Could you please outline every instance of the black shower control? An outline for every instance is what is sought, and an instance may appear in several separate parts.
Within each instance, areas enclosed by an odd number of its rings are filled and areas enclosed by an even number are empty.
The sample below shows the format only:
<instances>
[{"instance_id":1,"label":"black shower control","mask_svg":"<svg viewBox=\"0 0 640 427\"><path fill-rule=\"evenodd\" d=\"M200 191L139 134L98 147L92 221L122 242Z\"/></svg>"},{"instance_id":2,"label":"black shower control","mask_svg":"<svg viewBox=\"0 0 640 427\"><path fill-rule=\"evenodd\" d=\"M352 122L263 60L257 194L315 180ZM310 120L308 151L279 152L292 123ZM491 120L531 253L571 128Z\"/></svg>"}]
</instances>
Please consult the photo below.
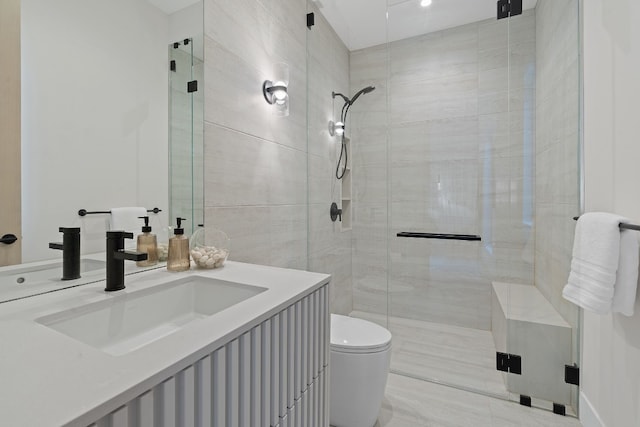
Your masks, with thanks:
<instances>
[{"instance_id":1,"label":"black shower control","mask_svg":"<svg viewBox=\"0 0 640 427\"><path fill-rule=\"evenodd\" d=\"M342 216L341 218L342 213L342 209L339 209L336 203L334 201L331 205L330 210L330 216L332 221L335 222L338 217L341 222L342 220Z\"/></svg>"}]
</instances>

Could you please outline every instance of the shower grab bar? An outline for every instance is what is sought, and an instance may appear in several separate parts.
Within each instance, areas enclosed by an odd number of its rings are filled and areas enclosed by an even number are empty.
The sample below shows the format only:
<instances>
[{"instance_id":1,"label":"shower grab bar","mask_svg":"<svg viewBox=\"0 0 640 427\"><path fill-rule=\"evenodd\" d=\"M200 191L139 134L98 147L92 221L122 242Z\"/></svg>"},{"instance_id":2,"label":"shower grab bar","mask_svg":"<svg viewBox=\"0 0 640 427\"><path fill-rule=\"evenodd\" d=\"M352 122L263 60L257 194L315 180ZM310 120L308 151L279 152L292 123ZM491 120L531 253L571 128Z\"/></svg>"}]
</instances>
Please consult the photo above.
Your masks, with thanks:
<instances>
[{"instance_id":1,"label":"shower grab bar","mask_svg":"<svg viewBox=\"0 0 640 427\"><path fill-rule=\"evenodd\" d=\"M85 209L81 209L77 212L79 216L83 217L87 215L98 214L111 214L111 211L88 211ZM156 214L160 212L162 212L162 210L156 207L152 209L148 209L147 212Z\"/></svg>"},{"instance_id":2,"label":"shower grab bar","mask_svg":"<svg viewBox=\"0 0 640 427\"><path fill-rule=\"evenodd\" d=\"M397 237L419 238L436 239L452 240L473 241L481 241L481 237L479 235L457 234L433 233L411 232L398 232Z\"/></svg>"},{"instance_id":3,"label":"shower grab bar","mask_svg":"<svg viewBox=\"0 0 640 427\"><path fill-rule=\"evenodd\" d=\"M640 231L640 225L631 224L625 223L620 223L619 226L620 229L627 229ZM577 221L579 217L577 216L575 217L572 218Z\"/></svg>"}]
</instances>

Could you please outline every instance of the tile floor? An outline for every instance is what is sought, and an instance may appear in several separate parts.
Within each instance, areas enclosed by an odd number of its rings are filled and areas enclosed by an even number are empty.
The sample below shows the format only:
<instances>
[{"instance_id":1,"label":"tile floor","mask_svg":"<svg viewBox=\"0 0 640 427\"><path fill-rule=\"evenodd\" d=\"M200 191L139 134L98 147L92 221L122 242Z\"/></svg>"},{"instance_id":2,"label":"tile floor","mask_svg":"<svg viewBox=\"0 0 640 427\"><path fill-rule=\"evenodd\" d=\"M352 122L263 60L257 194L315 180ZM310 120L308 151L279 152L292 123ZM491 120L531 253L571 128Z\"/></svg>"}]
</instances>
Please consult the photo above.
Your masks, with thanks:
<instances>
[{"instance_id":1,"label":"tile floor","mask_svg":"<svg viewBox=\"0 0 640 427\"><path fill-rule=\"evenodd\" d=\"M489 397L395 374L390 374L388 380L384 399L376 427L580 427L581 423L575 418L556 415L551 412L522 406L516 403Z\"/></svg>"},{"instance_id":2,"label":"tile floor","mask_svg":"<svg viewBox=\"0 0 640 427\"><path fill-rule=\"evenodd\" d=\"M350 316L366 319L389 328L393 335L391 370L398 373L407 374L413 377L432 379L437 381L482 391L488 394L505 398L509 397L501 373L495 369L496 351L492 335L490 331L453 326L391 316L387 327L385 316L359 311L353 311Z\"/></svg>"},{"instance_id":3,"label":"tile floor","mask_svg":"<svg viewBox=\"0 0 640 427\"><path fill-rule=\"evenodd\" d=\"M391 370L396 373L390 374L377 427L468 427L577 427L582 425L576 418L560 416L546 410L524 407L515 402L506 400L509 396L500 373L495 368L495 348L491 332L419 321L411 319L391 317L388 326L393 335ZM363 318L387 327L385 316L365 312L353 311L350 316ZM481 391L500 398L490 397L410 377L434 379L438 381Z\"/></svg>"}]
</instances>

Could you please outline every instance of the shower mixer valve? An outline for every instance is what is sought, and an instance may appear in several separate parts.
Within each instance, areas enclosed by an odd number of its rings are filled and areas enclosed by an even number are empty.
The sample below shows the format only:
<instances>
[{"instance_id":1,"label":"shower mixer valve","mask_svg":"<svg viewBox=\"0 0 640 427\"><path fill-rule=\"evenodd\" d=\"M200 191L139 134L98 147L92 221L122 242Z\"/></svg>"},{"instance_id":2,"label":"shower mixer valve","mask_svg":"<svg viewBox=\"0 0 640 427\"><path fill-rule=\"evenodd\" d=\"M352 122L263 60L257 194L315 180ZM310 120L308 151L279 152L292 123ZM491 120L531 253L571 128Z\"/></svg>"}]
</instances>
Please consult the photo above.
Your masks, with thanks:
<instances>
[{"instance_id":1,"label":"shower mixer valve","mask_svg":"<svg viewBox=\"0 0 640 427\"><path fill-rule=\"evenodd\" d=\"M342 222L342 209L339 209L336 203L334 201L331 205L330 210L330 215L332 222L335 222L338 217L340 222L341 220Z\"/></svg>"}]
</instances>

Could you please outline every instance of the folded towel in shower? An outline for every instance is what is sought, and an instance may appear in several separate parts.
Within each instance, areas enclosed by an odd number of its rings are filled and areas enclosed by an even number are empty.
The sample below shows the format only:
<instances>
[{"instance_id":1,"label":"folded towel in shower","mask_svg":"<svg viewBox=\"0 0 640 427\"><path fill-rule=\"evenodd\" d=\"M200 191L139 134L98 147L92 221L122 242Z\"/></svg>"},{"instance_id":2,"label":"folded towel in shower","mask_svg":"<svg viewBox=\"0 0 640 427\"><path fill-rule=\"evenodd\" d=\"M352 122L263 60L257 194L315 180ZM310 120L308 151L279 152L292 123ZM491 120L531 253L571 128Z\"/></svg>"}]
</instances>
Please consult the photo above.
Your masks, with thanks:
<instances>
[{"instance_id":1,"label":"folded towel in shower","mask_svg":"<svg viewBox=\"0 0 640 427\"><path fill-rule=\"evenodd\" d=\"M633 230L621 230L620 237L620 258L614 288L614 294L612 304L612 312L617 312L627 316L633 316L637 289L640 249L638 237L638 232Z\"/></svg>"},{"instance_id":2,"label":"folded towel in shower","mask_svg":"<svg viewBox=\"0 0 640 427\"><path fill-rule=\"evenodd\" d=\"M582 214L576 225L570 275L567 284L563 290L563 297L568 300L586 309L599 314L605 314L611 311L617 272L620 260L620 222L629 222L626 218L616 215L598 212Z\"/></svg>"},{"instance_id":3,"label":"folded towel in shower","mask_svg":"<svg viewBox=\"0 0 640 427\"><path fill-rule=\"evenodd\" d=\"M146 208L142 207L121 207L117 208L111 208L110 223L110 230L122 230L135 233L139 232L143 223L139 217L148 216Z\"/></svg>"}]
</instances>

